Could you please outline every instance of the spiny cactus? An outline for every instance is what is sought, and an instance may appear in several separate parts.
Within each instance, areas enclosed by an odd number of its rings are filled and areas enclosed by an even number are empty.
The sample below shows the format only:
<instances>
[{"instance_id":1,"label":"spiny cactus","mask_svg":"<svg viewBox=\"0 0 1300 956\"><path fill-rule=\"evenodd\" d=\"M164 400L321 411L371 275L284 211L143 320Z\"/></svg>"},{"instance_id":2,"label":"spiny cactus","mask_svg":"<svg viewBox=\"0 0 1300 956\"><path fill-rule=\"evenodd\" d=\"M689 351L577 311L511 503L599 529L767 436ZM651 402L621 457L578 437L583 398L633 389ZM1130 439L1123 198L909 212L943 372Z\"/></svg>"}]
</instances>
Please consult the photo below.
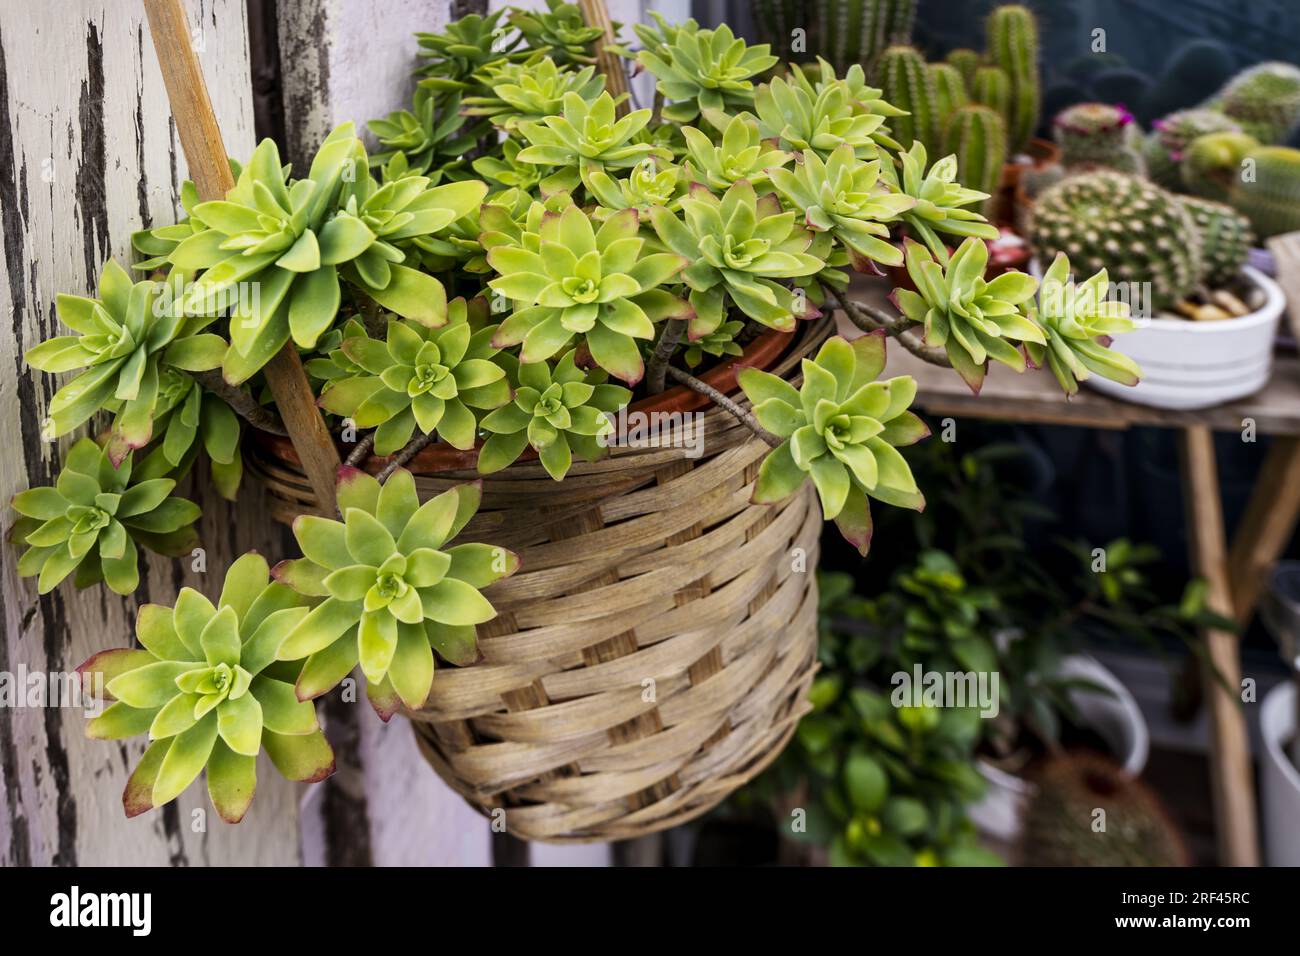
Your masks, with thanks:
<instances>
[{"instance_id":1,"label":"spiny cactus","mask_svg":"<svg viewBox=\"0 0 1300 956\"><path fill-rule=\"evenodd\" d=\"M1002 116L996 111L986 106L975 104L958 109L947 122L942 152L956 155L959 180L969 187L991 195L997 192L1002 168L1006 159L1006 128Z\"/></svg>"},{"instance_id":2,"label":"spiny cactus","mask_svg":"<svg viewBox=\"0 0 1300 956\"><path fill-rule=\"evenodd\" d=\"M1003 118L1005 124L1009 121L1011 105L1011 81L1005 70L998 66L979 66L975 71L971 89L972 101L995 109Z\"/></svg>"},{"instance_id":3,"label":"spiny cactus","mask_svg":"<svg viewBox=\"0 0 1300 956\"><path fill-rule=\"evenodd\" d=\"M968 48L957 48L948 52L944 60L958 69L968 89L973 86L976 72L983 62L983 57L979 52Z\"/></svg>"},{"instance_id":4,"label":"spiny cactus","mask_svg":"<svg viewBox=\"0 0 1300 956\"><path fill-rule=\"evenodd\" d=\"M1233 207L1248 217L1260 239L1300 229L1300 150L1279 146L1268 146L1255 149L1247 154L1245 159L1254 166L1253 176L1239 175L1232 179L1229 191L1229 201Z\"/></svg>"},{"instance_id":5,"label":"spiny cactus","mask_svg":"<svg viewBox=\"0 0 1300 956\"><path fill-rule=\"evenodd\" d=\"M755 13L763 40L772 44L775 51L789 54L793 30L797 28L807 30L808 50L831 62L840 74L856 63L868 68L888 45L910 43L916 0L817 0L816 4L801 0L758 0Z\"/></svg>"},{"instance_id":6,"label":"spiny cactus","mask_svg":"<svg viewBox=\"0 0 1300 956\"><path fill-rule=\"evenodd\" d=\"M1182 182L1186 190L1196 195L1216 201L1227 201L1229 189L1233 182L1240 179L1244 157L1259 145L1258 141L1246 133L1223 132L1206 134L1193 140L1185 152L1181 169Z\"/></svg>"},{"instance_id":7,"label":"spiny cactus","mask_svg":"<svg viewBox=\"0 0 1300 956\"><path fill-rule=\"evenodd\" d=\"M895 138L906 148L919 139L930 151L935 148L938 117L935 87L924 60L916 49L908 46L893 46L883 52L878 63L878 81L888 102L910 114L893 119L891 125Z\"/></svg>"},{"instance_id":8,"label":"spiny cactus","mask_svg":"<svg viewBox=\"0 0 1300 956\"><path fill-rule=\"evenodd\" d=\"M1140 175L1144 172L1142 159L1133 147L1134 124L1132 115L1123 107L1101 103L1082 103L1068 108L1057 115L1053 123L1054 136L1062 151L1062 163L1068 167L1089 167L1102 166Z\"/></svg>"},{"instance_id":9,"label":"spiny cactus","mask_svg":"<svg viewBox=\"0 0 1300 956\"><path fill-rule=\"evenodd\" d=\"M937 129L939 133L946 129L947 122L954 112L968 104L969 100L966 84L957 68L947 63L931 63L927 68L936 95Z\"/></svg>"},{"instance_id":10,"label":"spiny cactus","mask_svg":"<svg viewBox=\"0 0 1300 956\"><path fill-rule=\"evenodd\" d=\"M1035 203L1031 228L1032 242L1041 261L1049 261L1063 251L1082 274L1106 269L1113 282L1149 284L1140 303L1132 299L1135 315L1139 306L1160 309L1185 296L1196 286L1201 274L1199 242L1191 218L1174 196L1142 179L1110 170L1098 170L1070 177L1044 192Z\"/></svg>"},{"instance_id":11,"label":"spiny cactus","mask_svg":"<svg viewBox=\"0 0 1300 956\"><path fill-rule=\"evenodd\" d=\"M1009 121L1010 148L1013 153L1023 150L1037 127L1041 97L1038 67L1039 53L1037 23L1031 11L1023 5L1014 4L998 7L991 13L987 22L987 47L991 61L1002 67L1011 81L1011 109Z\"/></svg>"},{"instance_id":12,"label":"spiny cactus","mask_svg":"<svg viewBox=\"0 0 1300 956\"><path fill-rule=\"evenodd\" d=\"M1240 125L1236 121L1215 110L1204 107L1178 111L1154 122L1152 130L1145 140L1143 151L1148 177L1163 188L1180 191L1184 188L1182 176L1182 163L1186 152L1191 143L1200 136L1218 132L1240 132Z\"/></svg>"},{"instance_id":13,"label":"spiny cactus","mask_svg":"<svg viewBox=\"0 0 1300 956\"><path fill-rule=\"evenodd\" d=\"M1228 205L1198 198L1179 197L1180 204L1188 212L1196 226L1201 245L1203 281L1213 289L1229 282L1238 275L1254 242L1250 219Z\"/></svg>"},{"instance_id":14,"label":"spiny cactus","mask_svg":"<svg viewBox=\"0 0 1300 956\"><path fill-rule=\"evenodd\" d=\"M1223 112L1240 123L1244 131L1266 144L1283 143L1300 123L1300 68L1285 62L1264 62L1256 65L1240 73L1228 83L1218 97Z\"/></svg>"},{"instance_id":15,"label":"spiny cactus","mask_svg":"<svg viewBox=\"0 0 1300 956\"><path fill-rule=\"evenodd\" d=\"M1037 790L1026 806L1021 844L1022 863L1033 866L1189 866L1189 854L1178 831L1154 795L1109 760L1095 755L1073 754L1056 758L1044 766L1036 778Z\"/></svg>"}]
</instances>

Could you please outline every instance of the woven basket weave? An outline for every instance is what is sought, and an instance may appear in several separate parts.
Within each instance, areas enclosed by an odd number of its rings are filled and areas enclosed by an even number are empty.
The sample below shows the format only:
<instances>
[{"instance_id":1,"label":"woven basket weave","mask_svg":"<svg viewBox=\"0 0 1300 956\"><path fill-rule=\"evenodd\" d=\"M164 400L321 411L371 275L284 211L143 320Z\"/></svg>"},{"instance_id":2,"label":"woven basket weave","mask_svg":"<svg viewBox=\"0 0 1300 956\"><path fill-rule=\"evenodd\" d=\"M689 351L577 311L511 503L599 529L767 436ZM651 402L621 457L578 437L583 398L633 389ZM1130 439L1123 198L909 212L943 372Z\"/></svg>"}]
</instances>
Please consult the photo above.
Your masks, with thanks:
<instances>
[{"instance_id":1,"label":"woven basket weave","mask_svg":"<svg viewBox=\"0 0 1300 956\"><path fill-rule=\"evenodd\" d=\"M479 629L480 663L464 668L439 666L426 708L410 713L421 751L447 783L486 815L504 807L510 834L554 843L628 839L685 822L714 806L774 760L807 710L806 693L816 667L816 563L822 519L810 488L775 507L748 503L766 446L722 410L712 407L703 415L703 455L691 460L681 448L617 448L601 463L576 462L564 482L553 482L536 462L521 462L483 480L483 504L463 536L509 547L521 556L521 571L485 591L500 615ZM269 486L274 517L286 520L314 505L305 479L295 466L251 449L249 469ZM826 320L809 325L772 371L797 383L799 360L814 351L830 329ZM415 476L424 497L478 475L471 471Z\"/></svg>"}]
</instances>

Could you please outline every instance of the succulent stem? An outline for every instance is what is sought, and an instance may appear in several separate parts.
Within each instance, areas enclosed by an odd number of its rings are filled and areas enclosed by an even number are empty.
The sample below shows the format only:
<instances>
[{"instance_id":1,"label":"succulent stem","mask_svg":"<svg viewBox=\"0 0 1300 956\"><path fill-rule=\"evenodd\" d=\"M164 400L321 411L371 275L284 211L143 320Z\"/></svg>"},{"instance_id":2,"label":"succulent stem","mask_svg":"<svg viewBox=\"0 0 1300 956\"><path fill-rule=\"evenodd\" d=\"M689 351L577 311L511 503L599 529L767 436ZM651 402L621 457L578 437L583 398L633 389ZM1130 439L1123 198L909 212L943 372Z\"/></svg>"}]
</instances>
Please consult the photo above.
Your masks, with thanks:
<instances>
[{"instance_id":1,"label":"succulent stem","mask_svg":"<svg viewBox=\"0 0 1300 956\"><path fill-rule=\"evenodd\" d=\"M666 373L675 380L711 400L746 426L759 438L773 448L782 444L782 440L769 432L760 425L754 416L716 389L682 370L672 366L667 366Z\"/></svg>"},{"instance_id":2,"label":"succulent stem","mask_svg":"<svg viewBox=\"0 0 1300 956\"><path fill-rule=\"evenodd\" d=\"M647 365L646 382L648 394L659 394L664 390L666 382L666 369L687 327L686 320L671 319L666 322Z\"/></svg>"},{"instance_id":3,"label":"succulent stem","mask_svg":"<svg viewBox=\"0 0 1300 956\"><path fill-rule=\"evenodd\" d=\"M868 332L883 330L912 354L929 364L950 368L952 363L943 349L925 345L914 333L915 324L900 316L892 316L872 306L862 303L854 303L832 290L827 291L856 327Z\"/></svg>"},{"instance_id":4,"label":"succulent stem","mask_svg":"<svg viewBox=\"0 0 1300 956\"><path fill-rule=\"evenodd\" d=\"M376 478L381 484L399 468L404 466L414 458L416 454L432 442L434 435L427 433L417 435L393 457L391 461L377 474Z\"/></svg>"},{"instance_id":5,"label":"succulent stem","mask_svg":"<svg viewBox=\"0 0 1300 956\"><path fill-rule=\"evenodd\" d=\"M234 412L258 429L279 436L287 436L288 433L278 415L258 403L249 392L240 387L232 385L225 381L220 368L207 371L190 373L199 385L215 395L228 405Z\"/></svg>"}]
</instances>

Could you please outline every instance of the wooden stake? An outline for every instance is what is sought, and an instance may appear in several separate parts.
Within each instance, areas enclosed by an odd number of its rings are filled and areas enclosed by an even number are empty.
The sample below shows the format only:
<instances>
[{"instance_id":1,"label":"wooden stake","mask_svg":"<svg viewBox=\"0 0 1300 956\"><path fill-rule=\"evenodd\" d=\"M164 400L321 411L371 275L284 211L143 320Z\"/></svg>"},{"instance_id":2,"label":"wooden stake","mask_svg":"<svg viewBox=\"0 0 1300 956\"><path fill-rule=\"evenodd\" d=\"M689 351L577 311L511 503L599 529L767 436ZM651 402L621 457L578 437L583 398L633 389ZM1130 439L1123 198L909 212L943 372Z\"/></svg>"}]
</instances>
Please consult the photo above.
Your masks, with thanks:
<instances>
[{"instance_id":1,"label":"wooden stake","mask_svg":"<svg viewBox=\"0 0 1300 956\"><path fill-rule=\"evenodd\" d=\"M607 44L616 42L613 26L604 0L578 0L585 21L589 26L602 28L605 32L605 38L596 40L596 51L597 69L604 75L607 89L612 96L616 97L629 92L626 74L624 68L623 58L613 51L607 49ZM625 99L618 109L618 116L626 115L629 111L629 103Z\"/></svg>"},{"instance_id":2,"label":"wooden stake","mask_svg":"<svg viewBox=\"0 0 1300 956\"><path fill-rule=\"evenodd\" d=\"M234 185L227 153L191 39L190 27L181 0L144 0L144 7L181 144L200 199L207 201L222 199ZM320 413L296 348L290 343L263 368L281 416L322 509L331 516L335 511L335 480L341 459Z\"/></svg>"},{"instance_id":3,"label":"wooden stake","mask_svg":"<svg viewBox=\"0 0 1300 956\"><path fill-rule=\"evenodd\" d=\"M1231 866L1257 866L1259 862L1251 757L1242 705L1236 691L1242 681L1237 635L1213 629L1204 634L1207 656L1222 680L1208 673L1203 681L1209 704L1213 798L1221 864ZM1212 431L1204 426L1191 426L1180 433L1180 463L1187 515L1186 524L1193 566L1208 584L1207 607L1226 617L1234 617Z\"/></svg>"}]
</instances>

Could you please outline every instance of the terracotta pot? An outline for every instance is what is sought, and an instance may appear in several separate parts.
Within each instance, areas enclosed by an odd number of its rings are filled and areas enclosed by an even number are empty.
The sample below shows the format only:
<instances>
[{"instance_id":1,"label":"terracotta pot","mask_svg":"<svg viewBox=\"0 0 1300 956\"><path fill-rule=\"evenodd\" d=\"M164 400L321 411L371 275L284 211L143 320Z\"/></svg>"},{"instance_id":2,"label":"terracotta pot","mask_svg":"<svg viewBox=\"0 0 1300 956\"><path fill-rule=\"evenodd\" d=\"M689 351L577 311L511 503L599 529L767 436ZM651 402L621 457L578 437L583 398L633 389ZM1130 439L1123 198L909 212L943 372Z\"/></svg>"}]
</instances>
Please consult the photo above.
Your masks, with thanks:
<instances>
[{"instance_id":1,"label":"terracotta pot","mask_svg":"<svg viewBox=\"0 0 1300 956\"><path fill-rule=\"evenodd\" d=\"M741 356L727 358L698 376L700 380L727 395L737 389L736 376L741 368L752 367L767 370L787 351L795 337L794 333L773 331L765 332L746 346ZM440 442L428 446L417 454L407 466L415 474L434 474L444 471L473 469L477 466L478 448L461 450ZM696 411L711 403L706 397L684 386L674 386L657 395L645 397L629 406L629 412L659 413ZM296 467L302 464L290 439L249 428L249 437L267 456L280 459ZM378 473L391 460L391 456L371 456L360 466L370 473ZM520 460L534 460L537 453L527 447ZM350 447L347 443L338 442L340 457L346 457Z\"/></svg>"},{"instance_id":2,"label":"terracotta pot","mask_svg":"<svg viewBox=\"0 0 1300 956\"><path fill-rule=\"evenodd\" d=\"M1022 222L1017 217L1018 203L1021 193L1023 176L1026 171L1044 169L1060 162L1061 150L1053 141L1035 138L1029 141L1026 152L1031 162L1009 163L1003 166L1000 187L996 199L993 218L998 224L1010 224L1019 230Z\"/></svg>"}]
</instances>

